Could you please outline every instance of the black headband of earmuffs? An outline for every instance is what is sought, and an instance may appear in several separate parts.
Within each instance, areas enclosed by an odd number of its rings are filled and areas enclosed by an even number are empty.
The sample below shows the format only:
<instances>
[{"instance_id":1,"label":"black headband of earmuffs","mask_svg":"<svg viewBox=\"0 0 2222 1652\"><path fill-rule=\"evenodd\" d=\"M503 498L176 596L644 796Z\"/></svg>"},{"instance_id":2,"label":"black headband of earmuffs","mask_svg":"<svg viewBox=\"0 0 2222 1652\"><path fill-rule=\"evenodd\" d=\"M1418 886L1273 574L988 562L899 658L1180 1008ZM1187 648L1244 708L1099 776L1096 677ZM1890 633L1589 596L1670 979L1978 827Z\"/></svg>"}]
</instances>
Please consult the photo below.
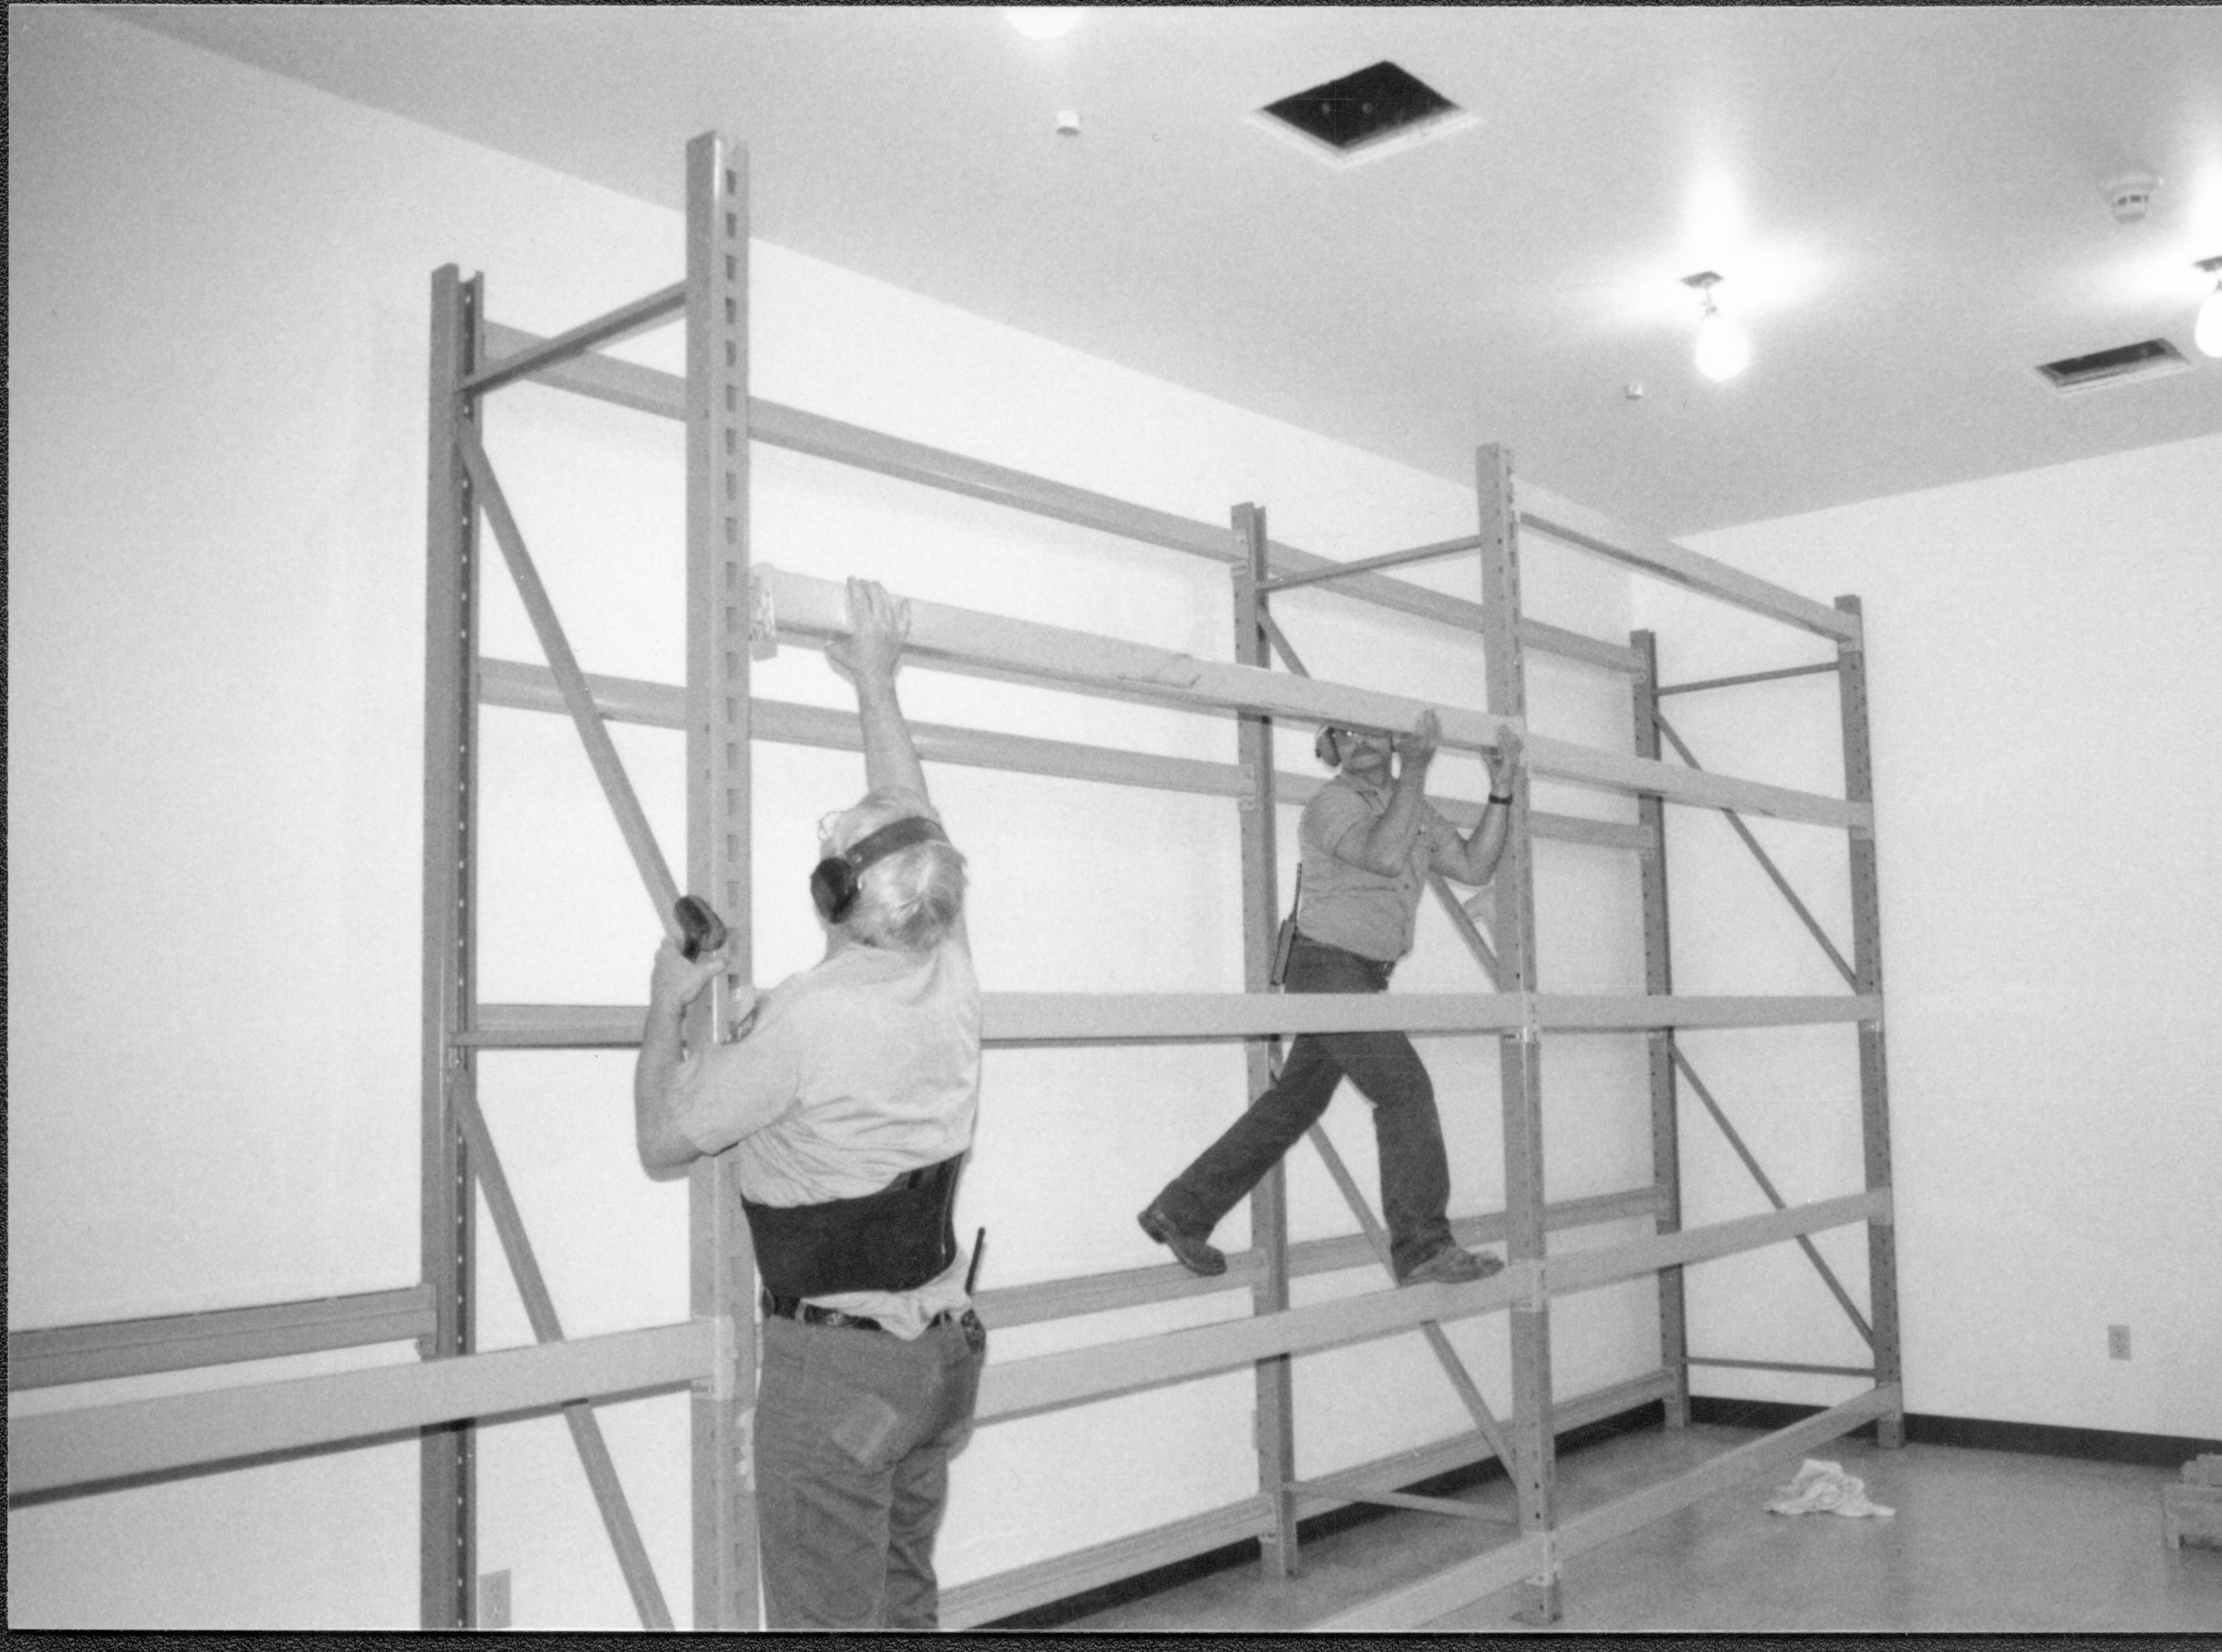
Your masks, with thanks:
<instances>
[{"instance_id":1,"label":"black headband of earmuffs","mask_svg":"<svg viewBox=\"0 0 2222 1652\"><path fill-rule=\"evenodd\" d=\"M882 858L920 842L946 841L945 832L931 819L913 816L898 820L863 837L841 854L822 859L810 876L810 888L814 905L828 923L839 923L847 917L858 895L862 871Z\"/></svg>"}]
</instances>

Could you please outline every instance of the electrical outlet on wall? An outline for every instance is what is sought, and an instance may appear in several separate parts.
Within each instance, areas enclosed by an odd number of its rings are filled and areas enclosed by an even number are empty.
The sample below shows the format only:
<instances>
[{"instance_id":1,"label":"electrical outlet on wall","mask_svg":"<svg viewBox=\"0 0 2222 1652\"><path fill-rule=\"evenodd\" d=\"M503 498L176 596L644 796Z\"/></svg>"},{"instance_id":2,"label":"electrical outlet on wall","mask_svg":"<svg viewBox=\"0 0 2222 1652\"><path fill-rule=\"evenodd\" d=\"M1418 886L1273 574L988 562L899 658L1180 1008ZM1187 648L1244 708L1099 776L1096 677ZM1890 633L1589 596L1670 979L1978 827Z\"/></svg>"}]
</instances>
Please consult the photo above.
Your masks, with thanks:
<instances>
[{"instance_id":1,"label":"electrical outlet on wall","mask_svg":"<svg viewBox=\"0 0 2222 1652\"><path fill-rule=\"evenodd\" d=\"M505 1569L479 1574L475 1628L481 1630L503 1630L512 1626L512 1573Z\"/></svg>"},{"instance_id":2,"label":"electrical outlet on wall","mask_svg":"<svg viewBox=\"0 0 2222 1652\"><path fill-rule=\"evenodd\" d=\"M2111 1359L2118 1360L2128 1360L2131 1358L2130 1334L2130 1328L2123 1323L2108 1326L2108 1353Z\"/></svg>"}]
</instances>

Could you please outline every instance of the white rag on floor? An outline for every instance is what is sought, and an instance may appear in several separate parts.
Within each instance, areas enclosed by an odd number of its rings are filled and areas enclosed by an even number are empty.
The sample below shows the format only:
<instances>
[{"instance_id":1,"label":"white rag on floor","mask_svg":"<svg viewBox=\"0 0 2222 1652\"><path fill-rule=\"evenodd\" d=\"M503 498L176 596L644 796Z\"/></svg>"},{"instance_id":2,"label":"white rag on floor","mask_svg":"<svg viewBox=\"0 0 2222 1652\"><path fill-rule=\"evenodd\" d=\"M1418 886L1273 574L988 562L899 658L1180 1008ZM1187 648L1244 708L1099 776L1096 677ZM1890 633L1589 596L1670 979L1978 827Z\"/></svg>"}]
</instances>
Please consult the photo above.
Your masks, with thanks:
<instances>
[{"instance_id":1,"label":"white rag on floor","mask_svg":"<svg viewBox=\"0 0 2222 1652\"><path fill-rule=\"evenodd\" d=\"M1768 1511L1787 1516L1828 1511L1852 1517L1893 1516L1895 1510L1874 1504L1867 1498L1862 1479L1845 1473L1839 1464L1830 1461L1805 1459L1792 1485L1776 1489L1777 1500L1766 1504Z\"/></svg>"}]
</instances>

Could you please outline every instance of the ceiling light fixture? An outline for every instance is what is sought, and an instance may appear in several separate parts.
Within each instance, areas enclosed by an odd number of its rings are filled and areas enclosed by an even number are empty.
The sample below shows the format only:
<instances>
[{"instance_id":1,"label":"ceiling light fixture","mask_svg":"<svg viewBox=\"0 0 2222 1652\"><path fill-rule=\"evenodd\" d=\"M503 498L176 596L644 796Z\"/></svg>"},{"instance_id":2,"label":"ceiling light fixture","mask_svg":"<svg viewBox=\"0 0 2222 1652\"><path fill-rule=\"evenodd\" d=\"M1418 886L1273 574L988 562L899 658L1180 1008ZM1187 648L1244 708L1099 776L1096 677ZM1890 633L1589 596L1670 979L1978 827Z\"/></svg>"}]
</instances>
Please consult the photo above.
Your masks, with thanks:
<instances>
[{"instance_id":1,"label":"ceiling light fixture","mask_svg":"<svg viewBox=\"0 0 2222 1652\"><path fill-rule=\"evenodd\" d=\"M2215 289L2206 295L2199 311L2193 340L2201 353L2210 357L2222 358L2222 255L2200 261L2194 267L2216 279Z\"/></svg>"},{"instance_id":2,"label":"ceiling light fixture","mask_svg":"<svg viewBox=\"0 0 2222 1652\"><path fill-rule=\"evenodd\" d=\"M1723 382L1743 371L1750 360L1751 348L1748 338L1726 317L1719 313L1712 292L1723 279L1716 272L1705 271L1683 278L1683 284L1699 292L1704 305L1695 338L1694 361L1699 371L1713 382Z\"/></svg>"},{"instance_id":3,"label":"ceiling light fixture","mask_svg":"<svg viewBox=\"0 0 2222 1652\"><path fill-rule=\"evenodd\" d=\"M1063 38L1080 22L1084 8L1060 6L1014 6L1003 8L1003 14L1012 28L1029 41L1049 41Z\"/></svg>"}]
</instances>

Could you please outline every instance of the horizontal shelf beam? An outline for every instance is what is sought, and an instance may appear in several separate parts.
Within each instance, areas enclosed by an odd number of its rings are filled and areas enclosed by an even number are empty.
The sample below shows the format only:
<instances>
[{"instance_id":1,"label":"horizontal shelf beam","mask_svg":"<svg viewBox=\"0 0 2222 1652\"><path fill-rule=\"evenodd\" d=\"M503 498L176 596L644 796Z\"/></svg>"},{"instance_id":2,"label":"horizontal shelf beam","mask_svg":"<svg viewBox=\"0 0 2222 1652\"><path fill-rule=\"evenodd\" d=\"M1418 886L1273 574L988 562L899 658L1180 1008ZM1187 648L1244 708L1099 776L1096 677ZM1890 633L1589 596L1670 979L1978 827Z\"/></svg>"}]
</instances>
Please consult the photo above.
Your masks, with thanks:
<instances>
[{"instance_id":1,"label":"horizontal shelf beam","mask_svg":"<svg viewBox=\"0 0 2222 1652\"><path fill-rule=\"evenodd\" d=\"M718 1353L712 1322L699 1321L493 1353L273 1382L252 1382L213 1391L9 1418L8 1442L10 1498L315 1447L361 1442L462 1419L495 1416L713 1378ZM1885 1190L1536 1263L1517 1263L1484 1282L1394 1289L1163 1335L990 1366L983 1375L978 1416L982 1422L1028 1415L1232 1370L1266 1358L1335 1347L1507 1308L1546 1292L1576 1292L1665 1267L1714 1259L1855 1220L1889 1220L1888 1190Z\"/></svg>"},{"instance_id":2,"label":"horizontal shelf beam","mask_svg":"<svg viewBox=\"0 0 2222 1652\"><path fill-rule=\"evenodd\" d=\"M606 1396L655 1390L712 1376L714 1327L705 1320L510 1350L394 1366L9 1418L8 1491L10 1497L409 1432L433 1424L545 1408Z\"/></svg>"},{"instance_id":3,"label":"horizontal shelf beam","mask_svg":"<svg viewBox=\"0 0 2222 1652\"><path fill-rule=\"evenodd\" d=\"M1572 503L1531 481L1516 481L1515 503L1522 524L1566 543L1739 606L1834 639L1858 645L1862 631L1858 617L1803 596L1689 550L1661 536L1617 521L1595 510Z\"/></svg>"},{"instance_id":4,"label":"horizontal shelf beam","mask_svg":"<svg viewBox=\"0 0 2222 1652\"><path fill-rule=\"evenodd\" d=\"M1876 1373L1872 1366L1859 1366L1690 1355L1685 1358L1685 1364L1693 1366L1731 1368L1848 1377L1874 1382Z\"/></svg>"},{"instance_id":5,"label":"horizontal shelf beam","mask_svg":"<svg viewBox=\"0 0 2222 1652\"><path fill-rule=\"evenodd\" d=\"M1327 1032L1395 1030L1420 1035L1503 1034L1532 1026L1541 1032L1588 1033L1637 1032L1663 1027L1728 1028L1868 1022L1880 1015L1880 999L1873 996L1754 996L1413 994L1364 995L1261 993L1114 994L989 992L983 995L983 1041L990 1045L1095 1044L1129 1041L1196 1042ZM479 1005L472 1027L454 1036L460 1046L484 1048L594 1048L638 1046L645 1006L490 1003Z\"/></svg>"},{"instance_id":6,"label":"horizontal shelf beam","mask_svg":"<svg viewBox=\"0 0 2222 1652\"><path fill-rule=\"evenodd\" d=\"M1890 1222L1892 1207L1890 1189L1879 1187L1857 1194L1660 1235L1604 1250L1547 1259L1544 1264L1548 1292L1554 1297L1578 1293L1673 1266L1683 1266L1784 1242L1806 1234L1861 1222Z\"/></svg>"},{"instance_id":7,"label":"horizontal shelf beam","mask_svg":"<svg viewBox=\"0 0 2222 1652\"><path fill-rule=\"evenodd\" d=\"M1255 1249L1229 1254L1227 1272L1202 1279L1175 1263L979 1291L975 1298L981 1316L992 1330L1070 1318L1252 1286L1264 1274L1265 1260ZM1546 1207L1546 1230L1560 1231L1658 1215L1663 1205L1657 1188L1649 1187L1563 1202ZM1289 1247L1289 1274L1293 1278L1378 1266L1373 1250L1362 1234L1293 1242ZM1507 1219L1502 1211L1451 1219L1453 1238L1469 1248L1501 1242L1507 1237Z\"/></svg>"},{"instance_id":8,"label":"horizontal shelf beam","mask_svg":"<svg viewBox=\"0 0 2222 1652\"><path fill-rule=\"evenodd\" d=\"M642 1041L646 1014L645 1005L620 1006L512 1003L482 1003L476 1007L472 1026L451 1035L451 1042L459 1046L485 1049L562 1049L637 1048Z\"/></svg>"},{"instance_id":9,"label":"horizontal shelf beam","mask_svg":"<svg viewBox=\"0 0 2222 1652\"><path fill-rule=\"evenodd\" d=\"M429 1337L435 1329L431 1287L421 1285L391 1291L189 1314L9 1332L7 1387L15 1391Z\"/></svg>"},{"instance_id":10,"label":"horizontal shelf beam","mask_svg":"<svg viewBox=\"0 0 2222 1652\"><path fill-rule=\"evenodd\" d=\"M996 993L983 994L983 1040L990 1045L1095 1044L1129 1041L1196 1042L1325 1032L1395 1030L1423 1036L1516 1033L1525 1027L1562 1033L1634 1033L1658 1028L1721 1029L1868 1022L1880 1018L1880 999L1873 996L1723 996L1424 994L1374 996L1267 993L1172 994ZM644 1007L483 1003L472 1028L455 1036L458 1045L494 1048L594 1048L637 1046L644 1018Z\"/></svg>"},{"instance_id":11,"label":"horizontal shelf beam","mask_svg":"<svg viewBox=\"0 0 2222 1652\"><path fill-rule=\"evenodd\" d=\"M588 352L668 322L684 311L687 301L687 285L681 281L552 338L534 341L496 358L465 380L461 389L466 395L479 395L582 356Z\"/></svg>"},{"instance_id":12,"label":"horizontal shelf beam","mask_svg":"<svg viewBox=\"0 0 2222 1652\"><path fill-rule=\"evenodd\" d=\"M1516 1031L1524 1024L1523 1005L1516 995L1449 994L1359 995L1265 993L1152 994L983 993L983 1040L989 1043L1094 1042L1137 1039L1197 1040L1328 1032L1397 1030L1424 1034Z\"/></svg>"},{"instance_id":13,"label":"horizontal shelf beam","mask_svg":"<svg viewBox=\"0 0 2222 1652\"><path fill-rule=\"evenodd\" d=\"M1482 604L1369 571L1348 572L1346 564L1273 541L1269 546L1269 563L1277 576L1295 577L1316 574L1334 581L1330 593L1478 635L1485 631ZM1630 676L1641 675L1642 660L1634 649L1522 617L1515 621L1522 648L1558 655Z\"/></svg>"},{"instance_id":14,"label":"horizontal shelf beam","mask_svg":"<svg viewBox=\"0 0 2222 1652\"><path fill-rule=\"evenodd\" d=\"M1688 1229L1592 1252L1514 1264L1487 1280L1455 1286L1404 1287L1022 1360L984 1372L978 1414L982 1422L1029 1415L1200 1378L1281 1355L1299 1354L1398 1334L1428 1322L1442 1322L1599 1287L1614 1282L1780 1243L1801 1234L1862 1220L1889 1220L1889 1190L1875 1190L1775 1213Z\"/></svg>"},{"instance_id":15,"label":"horizontal shelf beam","mask_svg":"<svg viewBox=\"0 0 2222 1652\"><path fill-rule=\"evenodd\" d=\"M1206 712L1239 711L1401 732L1411 729L1425 711L1438 712L1444 746L1477 751L1493 749L1507 720L1494 715L1251 666L1207 661L1171 650L912 599L909 652L921 663L975 675L1039 682L1120 698L1141 699ZM1536 776L1591 788L1853 829L1872 829L1872 807L1530 735L1526 738L1527 764ZM770 593L774 625L781 638L819 646L847 633L846 598L843 585L765 566L756 571L759 589Z\"/></svg>"},{"instance_id":16,"label":"horizontal shelf beam","mask_svg":"<svg viewBox=\"0 0 2222 1652\"><path fill-rule=\"evenodd\" d=\"M1155 510L756 399L750 399L750 437L778 447L1215 561L1232 562L1238 553L1228 528ZM686 418L685 381L676 375L610 357L590 354L550 363L531 375L544 384L675 421ZM1340 594L1478 634L1483 629L1481 605L1371 573L1341 574L1340 563L1274 542L1268 550L1276 573L1303 575L1327 569ZM1641 674L1642 661L1633 649L1523 618L1517 622L1523 647L1574 659L1631 676ZM489 322L486 338L503 362L545 342L530 333Z\"/></svg>"},{"instance_id":17,"label":"horizontal shelf beam","mask_svg":"<svg viewBox=\"0 0 2222 1652\"><path fill-rule=\"evenodd\" d=\"M1201 712L1240 712L1406 732L1430 708L1440 713L1442 745L1476 751L1494 749L1510 719L1252 666L1206 660L1170 650L911 598L907 658L939 669L1039 682L1076 690L1154 701ZM774 625L781 638L820 647L848 632L845 587L839 583L759 564L755 575L758 590L769 592Z\"/></svg>"},{"instance_id":18,"label":"horizontal shelf beam","mask_svg":"<svg viewBox=\"0 0 2222 1652\"><path fill-rule=\"evenodd\" d=\"M1543 1032L1629 1032L1671 1027L1694 1029L1855 1023L1878 1021L1883 1011L1879 995L1763 996L1643 995L1635 996L1535 994L1533 1023Z\"/></svg>"},{"instance_id":19,"label":"horizontal shelf beam","mask_svg":"<svg viewBox=\"0 0 2222 1652\"><path fill-rule=\"evenodd\" d=\"M1237 799L1247 794L1238 766L922 722L910 725L920 757L932 762ZM751 702L751 735L768 741L852 751L863 749L859 721L856 713L759 698ZM605 719L681 731L685 727L685 690L641 680L586 674L584 680ZM486 657L479 663L481 703L562 715L568 711L552 671L545 667ZM1646 854L1652 849L1649 837L1636 825L1531 810L1530 836ZM1315 776L1277 772L1276 801L1284 807L1300 807L1326 782ZM1429 801L1464 831L1478 823L1483 806L1477 801L1441 796Z\"/></svg>"},{"instance_id":20,"label":"horizontal shelf beam","mask_svg":"<svg viewBox=\"0 0 2222 1652\"><path fill-rule=\"evenodd\" d=\"M1531 735L1525 740L1528 767L1535 775L1592 788L1633 795L1655 795L1674 803L1741 812L1862 832L1873 832L1873 806L1603 751L1546 737Z\"/></svg>"},{"instance_id":21,"label":"horizontal shelf beam","mask_svg":"<svg viewBox=\"0 0 2222 1652\"><path fill-rule=\"evenodd\" d=\"M1464 1285L1408 1286L1110 1344L1071 1350L987 1367L982 1379L976 1418L983 1423L1028 1416L1245 1367L1264 1359L1340 1346L1415 1329L1422 1322L1452 1321L1507 1308L1525 1291L1533 1265L1517 1265L1489 1279Z\"/></svg>"}]
</instances>

